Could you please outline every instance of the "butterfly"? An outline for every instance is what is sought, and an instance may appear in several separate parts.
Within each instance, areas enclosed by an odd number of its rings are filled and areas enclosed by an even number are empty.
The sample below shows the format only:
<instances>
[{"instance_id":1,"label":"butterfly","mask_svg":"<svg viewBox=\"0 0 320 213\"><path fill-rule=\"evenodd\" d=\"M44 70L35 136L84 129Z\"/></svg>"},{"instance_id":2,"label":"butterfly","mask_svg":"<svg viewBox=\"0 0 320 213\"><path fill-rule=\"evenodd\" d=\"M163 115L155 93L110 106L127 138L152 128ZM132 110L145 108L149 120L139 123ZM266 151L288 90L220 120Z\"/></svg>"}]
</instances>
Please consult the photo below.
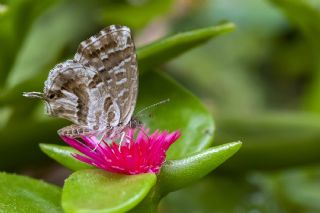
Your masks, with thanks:
<instances>
[{"instance_id":1,"label":"butterfly","mask_svg":"<svg viewBox=\"0 0 320 213\"><path fill-rule=\"evenodd\" d=\"M124 132L126 128L139 126L141 122L134 118L133 115L137 99L138 89L138 70L134 43L129 28L125 26L120 26L112 25L102 30L97 34L82 42L80 44L74 58L56 65L50 72L46 81L43 93L37 92L29 92L22 94L27 97L39 98L45 101L46 113L52 116L59 117L69 120L74 124L58 130L58 134L72 137L80 137L81 135L93 133L93 134L100 133L106 134L108 138L113 138Z\"/></svg>"}]
</instances>

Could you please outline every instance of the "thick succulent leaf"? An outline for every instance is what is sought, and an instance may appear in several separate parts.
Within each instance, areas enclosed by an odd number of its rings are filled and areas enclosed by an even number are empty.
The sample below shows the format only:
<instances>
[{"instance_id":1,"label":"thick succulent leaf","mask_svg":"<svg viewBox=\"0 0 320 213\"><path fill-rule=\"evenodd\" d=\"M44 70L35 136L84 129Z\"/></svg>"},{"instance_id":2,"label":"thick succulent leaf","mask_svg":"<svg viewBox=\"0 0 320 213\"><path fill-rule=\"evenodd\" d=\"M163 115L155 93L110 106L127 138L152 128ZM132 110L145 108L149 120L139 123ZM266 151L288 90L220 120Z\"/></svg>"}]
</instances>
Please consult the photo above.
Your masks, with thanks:
<instances>
[{"instance_id":1,"label":"thick succulent leaf","mask_svg":"<svg viewBox=\"0 0 320 213\"><path fill-rule=\"evenodd\" d=\"M320 163L320 157L319 153L320 145L320 121L320 116L315 114L299 113L271 113L243 115L230 114L228 115L217 115L216 118L219 125L219 130L216 135L216 141L234 140L237 139L243 140L243 147L234 158L222 165L223 169L240 171L247 170L253 170L276 169L301 165L316 163Z\"/></svg>"},{"instance_id":2,"label":"thick succulent leaf","mask_svg":"<svg viewBox=\"0 0 320 213\"><path fill-rule=\"evenodd\" d=\"M83 170L73 173L66 181L63 189L62 198L62 204L63 208L66 213L104 213L108 212L109 213L126 212L135 206L145 197L156 182L156 176L153 174L127 175L113 174L97 169L90 169L88 170Z\"/></svg>"},{"instance_id":3,"label":"thick succulent leaf","mask_svg":"<svg viewBox=\"0 0 320 213\"><path fill-rule=\"evenodd\" d=\"M182 33L176 34L167 38L165 38L138 49L137 53L139 64L139 69L144 70L166 62L191 49L196 47L221 34L233 31L236 26L232 23L225 23L217 26L200 29L195 30Z\"/></svg>"},{"instance_id":4,"label":"thick succulent leaf","mask_svg":"<svg viewBox=\"0 0 320 213\"><path fill-rule=\"evenodd\" d=\"M141 76L140 81L140 88L138 100L137 111L163 100L170 99L168 103L163 104L146 111L142 114L136 113L136 116L143 121L144 125L152 130L158 129L163 130L180 130L183 136L176 142L170 148L167 155L169 159L175 159L183 157L192 153L198 152L210 146L212 141L214 127L212 117L199 100L188 91L164 73L156 72L148 72Z\"/></svg>"},{"instance_id":5,"label":"thick succulent leaf","mask_svg":"<svg viewBox=\"0 0 320 213\"><path fill-rule=\"evenodd\" d=\"M135 213L144 212L155 212L158 207L160 200L166 195L170 192L172 192L191 184L192 183L199 180L225 161L238 151L241 146L241 142L235 142L208 149L204 151L182 159L178 160L167 161L163 166L159 175L158 176L158 181L152 192L136 207L129 212Z\"/></svg>"},{"instance_id":6,"label":"thick succulent leaf","mask_svg":"<svg viewBox=\"0 0 320 213\"><path fill-rule=\"evenodd\" d=\"M70 169L75 171L84 169L88 169L93 168L93 167L74 158L71 154L74 153L79 153L79 152L71 147L51 144L40 144L40 146L41 150L51 158L55 160L64 166Z\"/></svg>"},{"instance_id":7,"label":"thick succulent leaf","mask_svg":"<svg viewBox=\"0 0 320 213\"><path fill-rule=\"evenodd\" d=\"M0 212L10 213L19 212L23 212L44 213L42 212L63 213L62 209L60 205L61 193L61 189L53 185L37 180L27 177L4 173L0 173Z\"/></svg>"},{"instance_id":8,"label":"thick succulent leaf","mask_svg":"<svg viewBox=\"0 0 320 213\"><path fill-rule=\"evenodd\" d=\"M159 176L159 181L161 193L165 194L169 192L175 191L188 185L198 180L206 175L214 169L220 165L232 156L239 150L241 146L241 142L234 142L210 148L197 154L192 155L188 157L178 160L167 161L161 169L161 172Z\"/></svg>"}]
</instances>

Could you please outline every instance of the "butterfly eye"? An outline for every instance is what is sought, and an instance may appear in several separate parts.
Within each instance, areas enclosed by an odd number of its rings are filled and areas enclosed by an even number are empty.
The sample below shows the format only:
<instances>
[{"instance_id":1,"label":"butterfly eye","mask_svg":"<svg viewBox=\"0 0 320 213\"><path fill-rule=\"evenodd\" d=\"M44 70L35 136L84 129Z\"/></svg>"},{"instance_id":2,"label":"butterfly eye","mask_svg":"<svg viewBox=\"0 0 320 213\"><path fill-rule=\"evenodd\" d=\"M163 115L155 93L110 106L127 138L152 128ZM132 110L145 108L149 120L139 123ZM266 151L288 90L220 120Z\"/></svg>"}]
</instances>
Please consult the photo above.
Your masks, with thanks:
<instances>
[{"instance_id":1,"label":"butterfly eye","mask_svg":"<svg viewBox=\"0 0 320 213\"><path fill-rule=\"evenodd\" d=\"M49 97L49 99L51 99L55 98L55 94L50 94Z\"/></svg>"}]
</instances>

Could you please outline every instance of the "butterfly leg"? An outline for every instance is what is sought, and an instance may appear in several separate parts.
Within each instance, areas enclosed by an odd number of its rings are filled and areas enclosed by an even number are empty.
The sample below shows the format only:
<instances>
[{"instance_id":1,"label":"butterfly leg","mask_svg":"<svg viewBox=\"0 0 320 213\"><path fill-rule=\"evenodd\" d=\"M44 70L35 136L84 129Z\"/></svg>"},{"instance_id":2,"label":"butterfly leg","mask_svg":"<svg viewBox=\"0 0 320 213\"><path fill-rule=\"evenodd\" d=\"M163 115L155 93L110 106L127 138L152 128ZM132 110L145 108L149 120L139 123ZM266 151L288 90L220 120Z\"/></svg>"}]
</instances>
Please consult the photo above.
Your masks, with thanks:
<instances>
[{"instance_id":1,"label":"butterfly leg","mask_svg":"<svg viewBox=\"0 0 320 213\"><path fill-rule=\"evenodd\" d=\"M84 135L90 134L90 130L86 127L73 124L71 125L70 125L58 130L58 134L61 136L65 136L74 138L78 138Z\"/></svg>"},{"instance_id":2,"label":"butterfly leg","mask_svg":"<svg viewBox=\"0 0 320 213\"><path fill-rule=\"evenodd\" d=\"M107 144L109 140L110 141L112 142L112 141L118 138L118 133L116 133L112 127L107 127L103 130L98 130L95 132L95 136L98 141L99 141L95 147L92 151L95 151L102 141L105 141Z\"/></svg>"},{"instance_id":3,"label":"butterfly leg","mask_svg":"<svg viewBox=\"0 0 320 213\"><path fill-rule=\"evenodd\" d=\"M119 152L121 152L121 150L122 142L123 142L126 135L126 133L124 132L122 132L120 137L119 146Z\"/></svg>"},{"instance_id":4,"label":"butterfly leg","mask_svg":"<svg viewBox=\"0 0 320 213\"><path fill-rule=\"evenodd\" d=\"M92 150L93 153L98 147L104 138L104 135L99 133L95 131L91 131L86 127L73 124L74 125L67 126L63 128L58 130L58 134L61 136L65 136L75 138L81 138L81 136L90 136L94 135L98 141L98 142L94 148Z\"/></svg>"},{"instance_id":5,"label":"butterfly leg","mask_svg":"<svg viewBox=\"0 0 320 213\"><path fill-rule=\"evenodd\" d=\"M94 148L94 149L91 150L91 152L94 152L105 138L105 134L96 134L95 136L98 141L98 142Z\"/></svg>"}]
</instances>

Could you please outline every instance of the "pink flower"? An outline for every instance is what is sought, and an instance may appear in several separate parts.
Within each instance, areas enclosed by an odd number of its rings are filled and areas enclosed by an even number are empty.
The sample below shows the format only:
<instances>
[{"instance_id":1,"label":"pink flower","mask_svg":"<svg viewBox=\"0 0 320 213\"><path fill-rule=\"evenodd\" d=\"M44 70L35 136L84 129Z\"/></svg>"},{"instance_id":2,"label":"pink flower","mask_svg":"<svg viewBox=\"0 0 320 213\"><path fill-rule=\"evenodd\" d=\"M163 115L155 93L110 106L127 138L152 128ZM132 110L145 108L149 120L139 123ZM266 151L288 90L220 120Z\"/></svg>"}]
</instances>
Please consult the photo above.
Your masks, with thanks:
<instances>
[{"instance_id":1,"label":"pink flower","mask_svg":"<svg viewBox=\"0 0 320 213\"><path fill-rule=\"evenodd\" d=\"M82 143L78 140L67 136L62 136L62 139L68 144L76 149L83 154L72 154L76 159L99 168L110 172L128 174L151 173L158 173L166 157L166 152L168 149L181 135L179 131L174 131L172 134L166 131L162 132L156 131L148 137L148 130L140 130L135 140L134 136L136 130L129 129L126 134L121 146L115 142L108 144L104 139L99 143L98 139L94 136L82 136Z\"/></svg>"}]
</instances>

